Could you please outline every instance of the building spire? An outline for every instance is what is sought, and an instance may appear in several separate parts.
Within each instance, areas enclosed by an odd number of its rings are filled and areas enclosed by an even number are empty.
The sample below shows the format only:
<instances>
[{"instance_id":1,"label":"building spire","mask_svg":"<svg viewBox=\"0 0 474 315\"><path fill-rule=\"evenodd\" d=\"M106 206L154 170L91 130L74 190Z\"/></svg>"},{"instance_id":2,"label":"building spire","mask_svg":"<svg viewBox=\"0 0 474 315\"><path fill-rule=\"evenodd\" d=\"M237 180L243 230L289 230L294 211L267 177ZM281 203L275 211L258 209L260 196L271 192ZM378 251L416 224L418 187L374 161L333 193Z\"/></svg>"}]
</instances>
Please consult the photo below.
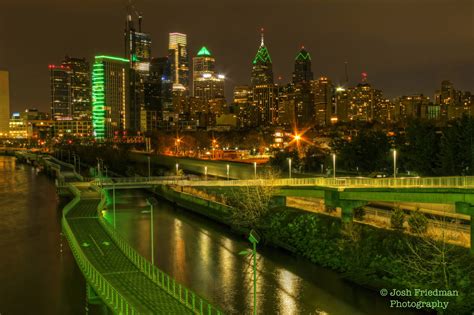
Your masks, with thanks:
<instances>
[{"instance_id":1,"label":"building spire","mask_svg":"<svg viewBox=\"0 0 474 315\"><path fill-rule=\"evenodd\" d=\"M262 26L261 31L261 47L264 46L264 29Z\"/></svg>"}]
</instances>

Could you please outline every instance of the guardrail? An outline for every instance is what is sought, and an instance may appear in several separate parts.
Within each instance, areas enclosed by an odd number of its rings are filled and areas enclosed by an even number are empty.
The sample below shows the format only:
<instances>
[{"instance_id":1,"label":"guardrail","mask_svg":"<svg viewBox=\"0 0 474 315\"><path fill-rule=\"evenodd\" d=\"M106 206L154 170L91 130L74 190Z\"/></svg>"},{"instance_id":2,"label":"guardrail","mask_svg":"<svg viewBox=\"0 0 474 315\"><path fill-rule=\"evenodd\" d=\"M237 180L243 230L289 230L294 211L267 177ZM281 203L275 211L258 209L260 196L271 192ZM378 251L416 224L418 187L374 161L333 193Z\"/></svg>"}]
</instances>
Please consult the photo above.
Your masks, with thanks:
<instances>
[{"instance_id":1,"label":"guardrail","mask_svg":"<svg viewBox=\"0 0 474 315\"><path fill-rule=\"evenodd\" d=\"M142 256L125 241L118 232L117 232L107 223L103 217L99 215L99 221L110 236L121 250L133 263L143 273L156 284L177 300L195 313L202 315L206 314L209 315L224 315L221 311L199 296L179 283L178 283L170 276L152 264Z\"/></svg>"},{"instance_id":2,"label":"guardrail","mask_svg":"<svg viewBox=\"0 0 474 315\"><path fill-rule=\"evenodd\" d=\"M88 282L94 289L95 291L108 306L117 313L134 315L139 313L119 292L115 290L113 286L103 277L101 273L96 270L84 254L67 221L66 216L72 208L74 208L80 200L80 191L72 185L67 185L72 191L75 196L76 197L63 208L62 226L64 234L68 240L72 252L78 265L82 271Z\"/></svg>"},{"instance_id":3,"label":"guardrail","mask_svg":"<svg viewBox=\"0 0 474 315\"><path fill-rule=\"evenodd\" d=\"M101 273L96 270L84 254L79 244L75 238L65 216L62 219L63 230L65 235L69 242L72 251L78 265L82 271L88 282L94 289L95 291L108 306L117 313L124 314L138 314L139 312L132 305L128 303L126 299L103 277Z\"/></svg>"},{"instance_id":4,"label":"guardrail","mask_svg":"<svg viewBox=\"0 0 474 315\"><path fill-rule=\"evenodd\" d=\"M153 177L117 178L95 179L96 185L117 185L117 186L129 184L173 185L192 186L249 186L262 185L285 186L319 186L340 188L338 187L348 188L352 187L357 188L406 188L415 187L438 188L474 188L474 176L467 176L463 177L442 177L420 178L379 178L375 179L371 178L324 178L320 177L314 178L272 179L234 180L191 180L180 177Z\"/></svg>"}]
</instances>

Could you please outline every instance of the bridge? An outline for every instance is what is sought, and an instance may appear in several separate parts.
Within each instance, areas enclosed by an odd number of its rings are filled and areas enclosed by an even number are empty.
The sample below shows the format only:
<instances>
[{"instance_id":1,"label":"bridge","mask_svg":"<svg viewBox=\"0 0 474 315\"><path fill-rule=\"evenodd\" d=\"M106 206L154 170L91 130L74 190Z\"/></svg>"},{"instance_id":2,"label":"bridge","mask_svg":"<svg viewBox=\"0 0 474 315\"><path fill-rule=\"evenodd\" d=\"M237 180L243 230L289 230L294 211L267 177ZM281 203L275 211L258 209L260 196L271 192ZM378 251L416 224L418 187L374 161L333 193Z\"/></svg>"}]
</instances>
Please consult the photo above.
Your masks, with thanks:
<instances>
[{"instance_id":1,"label":"bridge","mask_svg":"<svg viewBox=\"0 0 474 315\"><path fill-rule=\"evenodd\" d=\"M91 183L90 182L63 182L62 184L74 197L63 209L62 223L63 233L67 239L76 261L87 282L87 292L88 300L92 303L104 303L114 314L185 314L218 315L223 314L220 310L205 299L182 285L148 261L129 245L105 218L101 215L105 205L104 191ZM29 156L22 154L24 158L52 168L57 175L61 175L61 170L66 168L73 178L81 177L66 163L58 163L53 158L45 156Z\"/></svg>"},{"instance_id":2,"label":"bridge","mask_svg":"<svg viewBox=\"0 0 474 315\"><path fill-rule=\"evenodd\" d=\"M366 205L370 202L398 202L444 204L453 205L454 213L470 219L470 232L471 250L474 254L474 177L469 175L464 177L441 177L423 178L419 177L401 178L320 178L270 179L236 180L192 180L176 177L153 177L119 178L96 179L94 184L105 189L140 188L152 188L162 185L170 185L199 188L212 193L227 194L232 188L251 186L272 186L276 187L275 195L282 198L289 197L307 197L320 198L324 200L324 205L341 208L342 220L346 222L352 221L354 209Z\"/></svg>"}]
</instances>

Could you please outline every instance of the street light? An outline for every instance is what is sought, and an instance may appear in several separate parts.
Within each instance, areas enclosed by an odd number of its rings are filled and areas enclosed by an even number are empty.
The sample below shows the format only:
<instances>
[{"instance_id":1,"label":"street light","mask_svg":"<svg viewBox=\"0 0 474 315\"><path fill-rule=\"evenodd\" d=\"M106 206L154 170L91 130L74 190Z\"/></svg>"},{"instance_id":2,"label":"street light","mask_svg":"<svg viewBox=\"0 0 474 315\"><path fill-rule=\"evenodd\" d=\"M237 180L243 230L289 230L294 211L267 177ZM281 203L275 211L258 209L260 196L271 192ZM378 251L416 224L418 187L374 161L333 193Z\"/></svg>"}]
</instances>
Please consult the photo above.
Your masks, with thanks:
<instances>
[{"instance_id":1,"label":"street light","mask_svg":"<svg viewBox=\"0 0 474 315\"><path fill-rule=\"evenodd\" d=\"M153 198L147 198L146 200L148 205L150 205L151 209L150 208L151 213L150 222L150 229L151 247L151 260L153 266L154 264L154 246L153 219L153 211L154 205L156 202L157 201Z\"/></svg>"},{"instance_id":2,"label":"street light","mask_svg":"<svg viewBox=\"0 0 474 315\"><path fill-rule=\"evenodd\" d=\"M151 160L150 156L147 157L148 161L148 179L150 182L151 176Z\"/></svg>"},{"instance_id":3,"label":"street light","mask_svg":"<svg viewBox=\"0 0 474 315\"><path fill-rule=\"evenodd\" d=\"M291 158L288 158L289 168L289 177L291 180L291 162L292 162Z\"/></svg>"},{"instance_id":4,"label":"street light","mask_svg":"<svg viewBox=\"0 0 474 315\"><path fill-rule=\"evenodd\" d=\"M394 169L393 174L394 178L396 178L396 164L397 152L395 148L393 151L393 158L394 162L393 160L394 164L393 169Z\"/></svg>"},{"instance_id":5,"label":"street light","mask_svg":"<svg viewBox=\"0 0 474 315\"><path fill-rule=\"evenodd\" d=\"M336 154L334 153L332 154L333 164L333 178L336 178Z\"/></svg>"},{"instance_id":6,"label":"street light","mask_svg":"<svg viewBox=\"0 0 474 315\"><path fill-rule=\"evenodd\" d=\"M178 175L179 168L179 164L177 162L175 166L176 170L176 175Z\"/></svg>"},{"instance_id":7,"label":"street light","mask_svg":"<svg viewBox=\"0 0 474 315\"><path fill-rule=\"evenodd\" d=\"M204 168L205 180L207 180L208 171L208 167L206 165Z\"/></svg>"},{"instance_id":8,"label":"street light","mask_svg":"<svg viewBox=\"0 0 474 315\"><path fill-rule=\"evenodd\" d=\"M116 207L115 190L115 184L113 184L113 219L114 231L116 228Z\"/></svg>"},{"instance_id":9,"label":"street light","mask_svg":"<svg viewBox=\"0 0 474 315\"><path fill-rule=\"evenodd\" d=\"M257 307L256 286L257 277L256 273L257 269L256 252L256 246L259 242L260 241L260 237L258 233L254 230L252 229L249 234L248 240L252 243L252 251L245 250L240 252L239 251L239 255L243 255L247 256L247 255L251 254L253 259L253 298L254 310L253 314L256 315L257 313Z\"/></svg>"},{"instance_id":10,"label":"street light","mask_svg":"<svg viewBox=\"0 0 474 315\"><path fill-rule=\"evenodd\" d=\"M230 167L228 163L226 166L227 180L229 180Z\"/></svg>"},{"instance_id":11,"label":"street light","mask_svg":"<svg viewBox=\"0 0 474 315\"><path fill-rule=\"evenodd\" d=\"M255 162L253 162L254 168L254 176L256 180L257 178L257 163Z\"/></svg>"}]
</instances>

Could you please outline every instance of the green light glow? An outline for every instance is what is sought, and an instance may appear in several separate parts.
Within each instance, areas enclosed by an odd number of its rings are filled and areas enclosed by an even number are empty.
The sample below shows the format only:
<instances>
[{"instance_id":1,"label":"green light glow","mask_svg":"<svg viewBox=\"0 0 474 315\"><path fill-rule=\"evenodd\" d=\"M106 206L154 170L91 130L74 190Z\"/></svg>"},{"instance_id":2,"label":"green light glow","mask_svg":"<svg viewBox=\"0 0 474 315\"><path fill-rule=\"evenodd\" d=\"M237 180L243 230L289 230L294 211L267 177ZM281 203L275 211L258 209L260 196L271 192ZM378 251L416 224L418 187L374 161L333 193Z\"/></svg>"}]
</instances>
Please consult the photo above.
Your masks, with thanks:
<instances>
[{"instance_id":1,"label":"green light glow","mask_svg":"<svg viewBox=\"0 0 474 315\"><path fill-rule=\"evenodd\" d=\"M305 50L301 50L298 54L295 59L296 60L304 61L305 60L311 60L310 54Z\"/></svg>"},{"instance_id":2,"label":"green light glow","mask_svg":"<svg viewBox=\"0 0 474 315\"><path fill-rule=\"evenodd\" d=\"M98 59L107 59L119 61L125 62L129 62L129 60L127 59L122 58L118 57L102 55L98 56L95 56L96 61Z\"/></svg>"},{"instance_id":3,"label":"green light glow","mask_svg":"<svg viewBox=\"0 0 474 315\"><path fill-rule=\"evenodd\" d=\"M259 50L258 50L256 55L253 61L253 64L255 64L260 61L263 63L272 63L272 61L267 49L265 46L260 46Z\"/></svg>"},{"instance_id":4,"label":"green light glow","mask_svg":"<svg viewBox=\"0 0 474 315\"><path fill-rule=\"evenodd\" d=\"M93 66L92 79L92 123L93 127L94 135L96 139L104 139L105 135L105 86L104 65L101 61L96 61ZM99 57L104 57L99 55L96 59Z\"/></svg>"},{"instance_id":5,"label":"green light glow","mask_svg":"<svg viewBox=\"0 0 474 315\"><path fill-rule=\"evenodd\" d=\"M199 50L199 53L198 51L197 56L211 56L211 54L208 49L204 46Z\"/></svg>"}]
</instances>

